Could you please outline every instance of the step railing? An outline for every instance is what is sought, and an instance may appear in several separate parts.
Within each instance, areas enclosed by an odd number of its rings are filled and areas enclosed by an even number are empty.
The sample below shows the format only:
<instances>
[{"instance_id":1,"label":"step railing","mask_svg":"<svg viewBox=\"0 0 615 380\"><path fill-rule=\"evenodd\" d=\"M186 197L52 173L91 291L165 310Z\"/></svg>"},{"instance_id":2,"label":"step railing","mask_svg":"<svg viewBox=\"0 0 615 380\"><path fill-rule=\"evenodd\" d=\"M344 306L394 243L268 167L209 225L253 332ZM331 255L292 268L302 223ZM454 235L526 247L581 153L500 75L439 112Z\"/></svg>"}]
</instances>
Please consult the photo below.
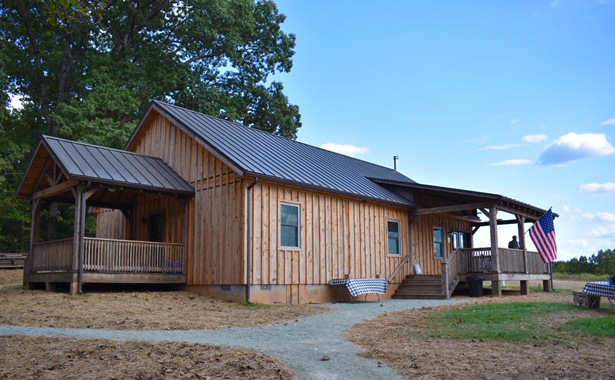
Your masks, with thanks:
<instances>
[{"instance_id":1,"label":"step railing","mask_svg":"<svg viewBox=\"0 0 615 380\"><path fill-rule=\"evenodd\" d=\"M441 263L441 268L442 272L441 276L442 280L442 292L446 299L450 298L450 297L459 281L459 271L461 266L462 256L459 250L455 249L448 257L448 258Z\"/></svg>"},{"instance_id":2,"label":"step railing","mask_svg":"<svg viewBox=\"0 0 615 380\"><path fill-rule=\"evenodd\" d=\"M388 283L391 283L394 279L397 274L402 267L406 264L410 257L410 254L409 254L404 257L404 258L396 268L391 275L388 280Z\"/></svg>"}]
</instances>

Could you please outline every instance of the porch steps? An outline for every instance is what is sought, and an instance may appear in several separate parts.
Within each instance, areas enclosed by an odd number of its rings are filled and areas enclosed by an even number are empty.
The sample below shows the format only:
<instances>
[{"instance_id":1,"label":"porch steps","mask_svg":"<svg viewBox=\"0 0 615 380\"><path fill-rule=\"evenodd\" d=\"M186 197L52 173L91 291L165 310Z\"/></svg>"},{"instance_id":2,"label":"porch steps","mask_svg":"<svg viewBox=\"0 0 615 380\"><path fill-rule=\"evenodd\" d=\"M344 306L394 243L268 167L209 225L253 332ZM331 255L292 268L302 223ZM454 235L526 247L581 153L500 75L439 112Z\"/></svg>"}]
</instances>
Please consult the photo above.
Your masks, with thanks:
<instances>
[{"instance_id":1,"label":"porch steps","mask_svg":"<svg viewBox=\"0 0 615 380\"><path fill-rule=\"evenodd\" d=\"M402 284L393 296L396 299L443 299L445 298L441 283L442 283L442 279L440 275L408 275Z\"/></svg>"}]
</instances>

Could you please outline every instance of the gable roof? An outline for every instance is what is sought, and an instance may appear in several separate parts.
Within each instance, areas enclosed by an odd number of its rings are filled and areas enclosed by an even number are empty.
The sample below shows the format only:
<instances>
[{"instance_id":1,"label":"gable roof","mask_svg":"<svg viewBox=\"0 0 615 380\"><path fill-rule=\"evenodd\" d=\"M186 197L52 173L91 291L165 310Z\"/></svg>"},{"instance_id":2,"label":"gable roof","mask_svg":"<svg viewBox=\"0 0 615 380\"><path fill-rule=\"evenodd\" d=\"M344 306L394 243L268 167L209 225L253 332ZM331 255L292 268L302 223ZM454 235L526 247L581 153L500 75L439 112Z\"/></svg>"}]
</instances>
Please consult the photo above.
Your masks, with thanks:
<instances>
[{"instance_id":1,"label":"gable roof","mask_svg":"<svg viewBox=\"0 0 615 380\"><path fill-rule=\"evenodd\" d=\"M47 136L43 136L17 192L17 198L27 199L35 189L36 183L45 167L44 163L49 156L56 162L68 179L82 180L100 184L105 184L136 189L147 190L170 194L178 194L189 195L194 193L194 189L190 185L162 160L158 158L110 148Z\"/></svg>"},{"instance_id":2,"label":"gable roof","mask_svg":"<svg viewBox=\"0 0 615 380\"><path fill-rule=\"evenodd\" d=\"M169 119L191 136L209 149L240 175L252 176L317 189L356 196L407 206L414 205L411 201L382 187L369 178L377 178L404 183L415 183L413 180L392 169L364 161L259 130L162 102L154 101L125 148L130 147L144 121L153 109Z\"/></svg>"}]
</instances>

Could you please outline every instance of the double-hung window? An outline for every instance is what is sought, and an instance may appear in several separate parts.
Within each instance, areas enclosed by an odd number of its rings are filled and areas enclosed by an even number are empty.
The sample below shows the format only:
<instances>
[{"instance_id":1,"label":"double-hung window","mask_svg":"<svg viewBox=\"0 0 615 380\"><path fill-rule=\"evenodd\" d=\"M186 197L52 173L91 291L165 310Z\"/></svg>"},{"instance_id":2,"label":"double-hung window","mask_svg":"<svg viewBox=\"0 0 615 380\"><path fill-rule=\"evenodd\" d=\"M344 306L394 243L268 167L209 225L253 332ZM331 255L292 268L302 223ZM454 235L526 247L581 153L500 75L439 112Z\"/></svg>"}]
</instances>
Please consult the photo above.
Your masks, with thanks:
<instances>
[{"instance_id":1,"label":"double-hung window","mask_svg":"<svg viewBox=\"0 0 615 380\"><path fill-rule=\"evenodd\" d=\"M280 245L284 247L294 247L299 248L300 246L299 236L300 226L300 205L287 203L280 203L280 221L281 219Z\"/></svg>"},{"instance_id":2,"label":"double-hung window","mask_svg":"<svg viewBox=\"0 0 615 380\"><path fill-rule=\"evenodd\" d=\"M400 228L399 229L400 224L399 221L388 220L388 253L392 255L400 255L400 236L399 232Z\"/></svg>"}]
</instances>

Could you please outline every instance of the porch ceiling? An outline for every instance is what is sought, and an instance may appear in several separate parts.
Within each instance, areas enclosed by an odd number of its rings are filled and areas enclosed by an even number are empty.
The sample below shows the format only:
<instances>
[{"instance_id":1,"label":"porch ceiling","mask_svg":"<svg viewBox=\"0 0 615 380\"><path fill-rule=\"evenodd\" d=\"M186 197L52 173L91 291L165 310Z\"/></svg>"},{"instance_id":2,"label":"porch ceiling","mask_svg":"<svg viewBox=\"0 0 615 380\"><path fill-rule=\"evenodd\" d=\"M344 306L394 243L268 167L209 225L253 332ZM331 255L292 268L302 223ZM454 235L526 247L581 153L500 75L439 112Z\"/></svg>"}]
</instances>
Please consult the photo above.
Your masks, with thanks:
<instances>
[{"instance_id":1,"label":"porch ceiling","mask_svg":"<svg viewBox=\"0 0 615 380\"><path fill-rule=\"evenodd\" d=\"M90 203L95 202L101 205L130 204L138 192L147 191L161 194L186 196L194 194L194 188L159 158L137 154L130 152L56 138L44 136L37 149L23 178L16 195L19 199L31 199L39 197L46 189L58 200L73 199L70 187L59 189L62 183L74 181L86 183L94 189Z\"/></svg>"}]
</instances>

